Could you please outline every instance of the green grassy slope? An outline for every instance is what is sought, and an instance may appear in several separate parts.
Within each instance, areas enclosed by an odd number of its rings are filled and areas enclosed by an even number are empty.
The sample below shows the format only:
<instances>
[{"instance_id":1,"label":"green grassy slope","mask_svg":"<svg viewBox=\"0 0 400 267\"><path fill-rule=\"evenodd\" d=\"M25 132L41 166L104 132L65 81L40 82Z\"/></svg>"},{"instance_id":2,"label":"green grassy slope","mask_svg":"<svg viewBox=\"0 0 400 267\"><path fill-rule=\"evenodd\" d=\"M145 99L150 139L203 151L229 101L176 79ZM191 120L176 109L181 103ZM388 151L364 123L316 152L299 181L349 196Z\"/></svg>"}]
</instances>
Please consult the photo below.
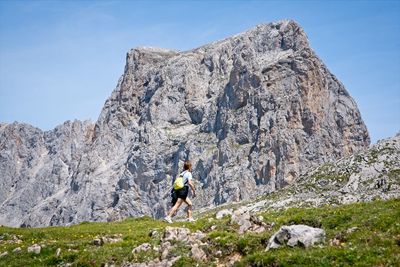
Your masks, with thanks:
<instances>
[{"instance_id":1,"label":"green grassy slope","mask_svg":"<svg viewBox=\"0 0 400 267\"><path fill-rule=\"evenodd\" d=\"M293 208L286 210L261 213L266 223L274 223L273 229L259 234L248 233L241 235L236 233L237 225L232 225L228 216L216 221L214 214L206 215L194 223L176 222L172 226L186 227L193 231L200 230L208 234L207 245L203 249L207 252L221 250L218 260L215 256L209 256L207 262L197 262L190 257L190 249L179 247L172 254L183 256L175 264L175 266L210 266L227 263L234 255L242 259L235 264L239 266L378 266L400 266L400 199L377 201L337 206L327 206L316 208ZM118 265L124 262L146 262L160 256L160 252L153 251L143 252L135 255L131 254L132 249L146 241L155 246L159 245L164 229L169 224L144 217L137 219L128 219L120 222L104 223L87 223L66 227L54 227L30 229L0 228L0 254L7 251L8 255L0 258L0 266L55 266L70 263L74 266L100 266L105 263ZM322 245L307 249L286 247L275 250L265 251L266 243L271 235L283 225L304 224L323 228L327 233L326 242ZM114 236L123 238L120 242L98 246L92 243L96 236ZM41 253L37 255L27 252L27 247L33 244L45 245ZM160 235L151 237L149 233L156 230ZM335 245L329 243L334 237L338 240ZM23 250L19 253L11 252L18 247ZM57 248L61 248L60 256L56 257ZM353 227L358 227L352 232L346 231ZM22 241L16 241L15 236Z\"/></svg>"}]
</instances>

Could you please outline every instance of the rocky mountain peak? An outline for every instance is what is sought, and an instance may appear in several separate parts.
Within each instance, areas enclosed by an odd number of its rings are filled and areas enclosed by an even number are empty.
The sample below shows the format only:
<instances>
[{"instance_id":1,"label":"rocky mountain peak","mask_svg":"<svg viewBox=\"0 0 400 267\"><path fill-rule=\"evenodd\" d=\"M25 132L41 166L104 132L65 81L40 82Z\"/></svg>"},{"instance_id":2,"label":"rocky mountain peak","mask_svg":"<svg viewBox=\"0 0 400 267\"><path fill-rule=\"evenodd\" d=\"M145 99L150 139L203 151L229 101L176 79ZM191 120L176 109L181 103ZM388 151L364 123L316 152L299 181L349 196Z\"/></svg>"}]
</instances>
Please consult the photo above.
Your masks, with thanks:
<instances>
[{"instance_id":1,"label":"rocky mountain peak","mask_svg":"<svg viewBox=\"0 0 400 267\"><path fill-rule=\"evenodd\" d=\"M356 104L344 87L313 52L302 28L293 21L286 20L275 23L263 24L238 35L184 52L155 48L143 47L130 50L127 56L125 69L115 89L107 100L95 125L65 125L48 133L47 138L58 144L56 153L51 152L52 147L38 140L32 142L37 149L25 155L24 172L15 164L18 155L8 148L9 134L1 127L1 159L0 163L4 192L8 192L13 183L28 180L32 181L13 193L7 193L0 203L0 224L33 226L69 224L83 221L114 220L130 216L150 215L156 217L163 216L168 208L169 196L172 181L182 167L183 161L189 159L193 162L193 172L199 191L195 203L197 208L253 198L261 194L272 192L295 182L298 177L309 169L329 160L336 159L366 149L369 144L369 136ZM74 134L64 135L59 133L70 132ZM34 136L43 134L39 131Z\"/></svg>"}]
</instances>

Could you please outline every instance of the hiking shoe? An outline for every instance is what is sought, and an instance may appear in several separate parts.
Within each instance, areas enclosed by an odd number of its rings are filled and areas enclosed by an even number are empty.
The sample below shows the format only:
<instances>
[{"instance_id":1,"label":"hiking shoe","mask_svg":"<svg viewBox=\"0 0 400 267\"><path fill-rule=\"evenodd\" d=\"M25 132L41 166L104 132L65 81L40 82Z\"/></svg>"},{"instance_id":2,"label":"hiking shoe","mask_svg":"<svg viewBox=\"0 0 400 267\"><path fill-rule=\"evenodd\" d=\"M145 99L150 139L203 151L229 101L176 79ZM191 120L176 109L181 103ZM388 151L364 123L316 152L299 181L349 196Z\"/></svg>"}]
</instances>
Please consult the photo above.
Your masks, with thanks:
<instances>
[{"instance_id":1,"label":"hiking shoe","mask_svg":"<svg viewBox=\"0 0 400 267\"><path fill-rule=\"evenodd\" d=\"M164 222L165 221L169 223L173 223L171 217L167 216L164 218Z\"/></svg>"},{"instance_id":2,"label":"hiking shoe","mask_svg":"<svg viewBox=\"0 0 400 267\"><path fill-rule=\"evenodd\" d=\"M194 222L197 221L193 218L188 218L187 221L190 222Z\"/></svg>"}]
</instances>

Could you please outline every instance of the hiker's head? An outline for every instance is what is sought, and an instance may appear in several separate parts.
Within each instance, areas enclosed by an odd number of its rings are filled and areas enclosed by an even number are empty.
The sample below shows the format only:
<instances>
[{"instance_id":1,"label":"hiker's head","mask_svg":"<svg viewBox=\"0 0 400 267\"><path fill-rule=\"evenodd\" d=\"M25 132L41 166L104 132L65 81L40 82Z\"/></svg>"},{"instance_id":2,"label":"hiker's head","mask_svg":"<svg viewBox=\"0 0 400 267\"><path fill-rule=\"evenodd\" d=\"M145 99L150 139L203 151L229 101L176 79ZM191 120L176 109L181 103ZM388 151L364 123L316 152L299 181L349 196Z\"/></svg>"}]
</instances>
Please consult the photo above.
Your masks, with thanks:
<instances>
[{"instance_id":1,"label":"hiker's head","mask_svg":"<svg viewBox=\"0 0 400 267\"><path fill-rule=\"evenodd\" d=\"M190 161L188 160L184 162L184 170L188 170L191 171L192 167L192 165Z\"/></svg>"}]
</instances>

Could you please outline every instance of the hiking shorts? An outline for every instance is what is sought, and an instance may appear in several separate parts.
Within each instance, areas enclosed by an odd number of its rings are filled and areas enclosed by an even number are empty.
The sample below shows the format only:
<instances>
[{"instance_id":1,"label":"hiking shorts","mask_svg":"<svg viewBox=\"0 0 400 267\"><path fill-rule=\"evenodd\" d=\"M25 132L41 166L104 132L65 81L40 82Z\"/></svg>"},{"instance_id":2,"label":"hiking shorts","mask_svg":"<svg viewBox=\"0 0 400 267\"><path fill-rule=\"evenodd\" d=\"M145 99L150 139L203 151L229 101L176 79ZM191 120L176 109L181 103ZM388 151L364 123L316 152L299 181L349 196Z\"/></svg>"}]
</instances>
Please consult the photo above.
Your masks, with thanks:
<instances>
[{"instance_id":1,"label":"hiking shorts","mask_svg":"<svg viewBox=\"0 0 400 267\"><path fill-rule=\"evenodd\" d=\"M187 197L189 192L189 188L188 186L184 186L184 187L178 190L175 190L175 191L177 198L182 198L180 199L186 200Z\"/></svg>"},{"instance_id":2,"label":"hiking shorts","mask_svg":"<svg viewBox=\"0 0 400 267\"><path fill-rule=\"evenodd\" d=\"M178 198L175 190L173 189L172 188L171 195L171 206L173 207L176 203Z\"/></svg>"}]
</instances>

